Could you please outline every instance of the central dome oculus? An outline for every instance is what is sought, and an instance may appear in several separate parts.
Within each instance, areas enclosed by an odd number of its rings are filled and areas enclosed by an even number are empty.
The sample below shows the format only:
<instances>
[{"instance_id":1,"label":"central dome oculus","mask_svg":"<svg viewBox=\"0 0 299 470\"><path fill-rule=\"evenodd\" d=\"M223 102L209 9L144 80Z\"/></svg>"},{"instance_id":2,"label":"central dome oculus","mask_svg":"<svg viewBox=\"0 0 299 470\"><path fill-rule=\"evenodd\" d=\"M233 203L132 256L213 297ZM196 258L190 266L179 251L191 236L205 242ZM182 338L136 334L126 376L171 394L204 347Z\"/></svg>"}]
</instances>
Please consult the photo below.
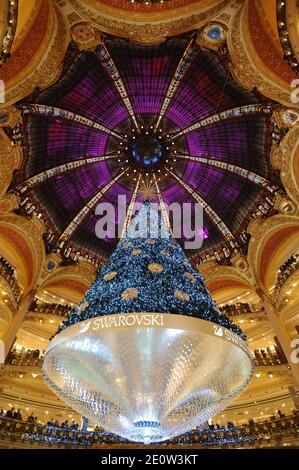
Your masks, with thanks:
<instances>
[{"instance_id":1,"label":"central dome oculus","mask_svg":"<svg viewBox=\"0 0 299 470\"><path fill-rule=\"evenodd\" d=\"M163 151L162 146L159 141L152 136L148 135L143 135L136 139L131 148L131 151L133 159L136 163L142 166L148 167L153 166L160 162L160 161L163 156Z\"/></svg>"}]
</instances>

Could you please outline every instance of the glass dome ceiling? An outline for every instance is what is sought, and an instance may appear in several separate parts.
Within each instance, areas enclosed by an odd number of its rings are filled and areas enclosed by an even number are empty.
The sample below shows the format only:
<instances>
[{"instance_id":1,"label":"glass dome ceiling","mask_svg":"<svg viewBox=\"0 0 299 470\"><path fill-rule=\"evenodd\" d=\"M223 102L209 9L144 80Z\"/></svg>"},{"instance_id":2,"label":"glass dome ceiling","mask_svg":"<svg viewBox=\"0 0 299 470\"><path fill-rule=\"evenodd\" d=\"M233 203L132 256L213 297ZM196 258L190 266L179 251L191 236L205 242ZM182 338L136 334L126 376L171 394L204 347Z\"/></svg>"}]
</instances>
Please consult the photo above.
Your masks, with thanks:
<instances>
[{"instance_id":1,"label":"glass dome ceiling","mask_svg":"<svg viewBox=\"0 0 299 470\"><path fill-rule=\"evenodd\" d=\"M271 199L277 188L270 183L271 175L267 157L270 145L269 118L272 112L271 105L237 85L215 54L201 49L196 43L195 35L169 39L160 45L144 46L108 36L94 51L79 51L71 49L66 57L62 74L58 82L45 91L37 92L19 105L23 116L22 134L25 141L26 162L15 178L13 190L19 195L26 212L39 212L47 227L48 242L66 254L75 253L105 259L110 255L117 241L112 235L100 240L95 234L95 208L98 202L117 203L118 194L126 195L128 205L134 196L138 202L150 197L166 203L200 202L205 208L202 249L188 253L194 259L200 260L207 254L220 253L219 257L227 255L247 240L244 233L253 212L263 205L265 211L271 209Z\"/></svg>"}]
</instances>

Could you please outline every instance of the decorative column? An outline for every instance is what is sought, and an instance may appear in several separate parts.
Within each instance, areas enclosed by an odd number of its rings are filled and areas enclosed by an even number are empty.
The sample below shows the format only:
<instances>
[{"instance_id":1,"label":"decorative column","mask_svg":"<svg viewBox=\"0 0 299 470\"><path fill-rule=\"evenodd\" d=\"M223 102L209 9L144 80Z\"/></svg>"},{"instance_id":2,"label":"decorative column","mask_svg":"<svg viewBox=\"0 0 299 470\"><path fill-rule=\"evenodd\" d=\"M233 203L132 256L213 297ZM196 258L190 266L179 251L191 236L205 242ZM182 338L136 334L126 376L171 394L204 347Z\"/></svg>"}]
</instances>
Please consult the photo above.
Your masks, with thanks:
<instances>
[{"instance_id":1,"label":"decorative column","mask_svg":"<svg viewBox=\"0 0 299 470\"><path fill-rule=\"evenodd\" d=\"M291 361L291 355L293 351L291 344L291 339L285 326L281 321L273 306L272 302L269 296L260 288L258 288L257 293L261 299L265 312L270 322L276 336L279 342L283 352L285 356L292 371L293 376L297 384L299 385L299 364L296 364Z\"/></svg>"},{"instance_id":2,"label":"decorative column","mask_svg":"<svg viewBox=\"0 0 299 470\"><path fill-rule=\"evenodd\" d=\"M31 290L21 301L20 305L16 312L15 316L1 338L4 343L4 354L5 360L10 352L16 338L17 333L33 300L36 292L37 291Z\"/></svg>"}]
</instances>

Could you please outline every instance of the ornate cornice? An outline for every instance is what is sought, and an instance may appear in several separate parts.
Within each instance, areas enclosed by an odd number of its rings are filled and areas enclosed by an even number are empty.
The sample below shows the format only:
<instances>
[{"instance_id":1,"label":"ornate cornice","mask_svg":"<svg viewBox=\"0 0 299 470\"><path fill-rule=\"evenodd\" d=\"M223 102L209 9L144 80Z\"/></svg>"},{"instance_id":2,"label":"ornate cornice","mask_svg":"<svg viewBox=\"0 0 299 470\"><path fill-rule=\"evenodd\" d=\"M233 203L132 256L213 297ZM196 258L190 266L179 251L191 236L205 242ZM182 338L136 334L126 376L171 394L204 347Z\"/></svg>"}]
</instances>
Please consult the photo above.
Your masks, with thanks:
<instances>
[{"instance_id":1,"label":"ornate cornice","mask_svg":"<svg viewBox=\"0 0 299 470\"><path fill-rule=\"evenodd\" d=\"M1 128L0 130L0 202L2 197L5 193L11 181L14 170L20 166L22 159L22 155L20 147L18 145L14 145L7 136ZM1 211L1 202L0 204L0 213Z\"/></svg>"},{"instance_id":2,"label":"ornate cornice","mask_svg":"<svg viewBox=\"0 0 299 470\"><path fill-rule=\"evenodd\" d=\"M64 17L58 8L52 2L49 4L50 12L50 17L46 33L39 48L40 52L35 57L34 63L30 63L30 68L27 66L17 72L12 80L9 81L6 90L6 101L5 106L12 104L33 92L37 86L41 89L46 88L55 82L61 72L62 66L61 64L65 54L69 41L69 32Z\"/></svg>"},{"instance_id":3,"label":"ornate cornice","mask_svg":"<svg viewBox=\"0 0 299 470\"><path fill-rule=\"evenodd\" d=\"M161 0L150 0L146 2L146 0L118 0L81 0L82 3L94 8L103 13L116 16L123 19L128 19L132 18L136 21L153 21L156 19L166 19L172 17L177 17L185 14L189 14L191 9L194 11L204 11L214 6L218 3L217 0ZM228 4L231 0L227 0Z\"/></svg>"},{"instance_id":4,"label":"ornate cornice","mask_svg":"<svg viewBox=\"0 0 299 470\"><path fill-rule=\"evenodd\" d=\"M299 230L299 218L294 216L284 215L280 214L265 219L261 217L254 219L250 224L248 228L248 232L251 236L248 247L248 253L247 258L256 282L256 286L262 286L267 291L275 277L276 271L269 268L277 253L286 247L285 244L289 238L298 236Z\"/></svg>"},{"instance_id":5,"label":"ornate cornice","mask_svg":"<svg viewBox=\"0 0 299 470\"><path fill-rule=\"evenodd\" d=\"M45 256L45 252L43 240L44 227L40 219L33 218L31 220L13 213L10 213L5 215L0 216L0 237L8 242L10 246L18 255L19 265L15 266L18 273L18 280L24 289L24 294L30 291L36 282L43 265Z\"/></svg>"},{"instance_id":6,"label":"ornate cornice","mask_svg":"<svg viewBox=\"0 0 299 470\"><path fill-rule=\"evenodd\" d=\"M291 90L290 85L283 84L278 78L274 76L269 79L269 73L267 69L267 76L262 69L261 71L253 61L249 51L250 47L251 39L248 32L247 7L246 2L236 13L232 21L228 34L228 46L233 64L231 71L235 79L245 88L250 90L255 88L264 95L278 101L286 106L290 106L291 102L290 97ZM299 105L291 105L294 107L299 107ZM257 53L254 57L257 58Z\"/></svg>"},{"instance_id":7,"label":"ornate cornice","mask_svg":"<svg viewBox=\"0 0 299 470\"><path fill-rule=\"evenodd\" d=\"M271 159L273 166L280 170L280 177L286 191L292 200L296 202L298 209L299 207L299 125L296 125L290 130L281 142L279 146L272 149L271 155Z\"/></svg>"},{"instance_id":8,"label":"ornate cornice","mask_svg":"<svg viewBox=\"0 0 299 470\"><path fill-rule=\"evenodd\" d=\"M168 11L165 17L157 18L155 22L144 18L136 20L132 15L127 15L126 20L120 18L119 11L117 17L102 12L83 4L81 0L69 0L78 13L86 20L92 23L104 32L118 36L130 38L137 42L148 44L152 44L162 42L167 36L171 36L197 28L220 13L228 4L227 0L223 0L216 5L203 11L195 13L187 14L180 18L172 18Z\"/></svg>"},{"instance_id":9,"label":"ornate cornice","mask_svg":"<svg viewBox=\"0 0 299 470\"><path fill-rule=\"evenodd\" d=\"M1 11L1 25L0 29L1 33L0 36L1 40L0 47L0 66L9 58L10 52L15 36L17 26L18 14L18 0L2 0ZM6 18L3 18L3 14L6 14Z\"/></svg>"}]
</instances>

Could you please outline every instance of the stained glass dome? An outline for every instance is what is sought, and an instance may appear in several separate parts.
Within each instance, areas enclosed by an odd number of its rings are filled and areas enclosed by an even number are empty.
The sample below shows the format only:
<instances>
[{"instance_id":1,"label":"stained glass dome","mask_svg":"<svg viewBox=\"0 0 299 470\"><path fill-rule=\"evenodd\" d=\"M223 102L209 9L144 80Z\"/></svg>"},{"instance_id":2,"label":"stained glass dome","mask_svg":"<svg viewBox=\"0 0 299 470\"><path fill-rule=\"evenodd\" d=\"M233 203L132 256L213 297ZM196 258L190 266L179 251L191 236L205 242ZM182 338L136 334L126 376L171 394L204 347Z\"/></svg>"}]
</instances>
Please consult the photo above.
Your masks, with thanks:
<instances>
[{"instance_id":1,"label":"stained glass dome","mask_svg":"<svg viewBox=\"0 0 299 470\"><path fill-rule=\"evenodd\" d=\"M199 202L204 206L205 214L202 248L189 253L195 261L214 254L220 258L227 256L246 241L245 231L252 215L258 210L269 211L272 206L272 197L276 189L269 182L271 171L268 164L269 138L268 123L272 111L271 106L254 93L244 90L233 81L229 70L216 54L201 49L196 42L196 36L191 35L170 39L159 45L143 46L121 39L107 36L94 51L80 51L71 47L65 59L63 70L57 83L43 91L36 90L31 97L19 104L23 118L23 127L16 130L16 138L21 135L25 152L28 157L25 164L15 177L12 189L20 196L24 210L29 213L38 212L47 226L47 242L70 257L87 256L104 260L109 257L118 240L111 235L102 240L95 236L95 207L98 202L110 202L116 206L118 194L126 195L128 206L135 193L137 201L142 201L148 194L167 203Z\"/></svg>"}]
</instances>

